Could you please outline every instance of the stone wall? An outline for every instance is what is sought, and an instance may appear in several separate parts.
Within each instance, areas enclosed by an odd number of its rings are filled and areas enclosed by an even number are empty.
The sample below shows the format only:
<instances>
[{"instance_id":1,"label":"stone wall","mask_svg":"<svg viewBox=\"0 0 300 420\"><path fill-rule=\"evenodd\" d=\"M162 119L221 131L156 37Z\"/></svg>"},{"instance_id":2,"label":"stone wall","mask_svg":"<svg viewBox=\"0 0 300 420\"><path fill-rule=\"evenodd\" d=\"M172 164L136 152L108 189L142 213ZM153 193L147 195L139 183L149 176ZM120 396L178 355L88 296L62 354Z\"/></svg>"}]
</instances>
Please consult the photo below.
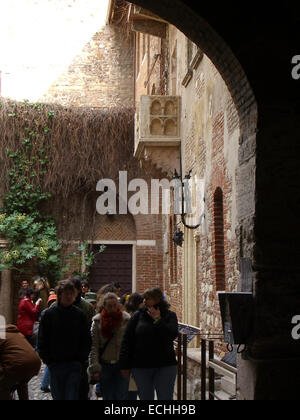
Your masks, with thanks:
<instances>
[{"instance_id":1,"label":"stone wall","mask_svg":"<svg viewBox=\"0 0 300 420\"><path fill-rule=\"evenodd\" d=\"M43 102L52 102L69 106L108 107L121 105L124 106L133 106L133 57L132 53L133 39L126 34L123 29L112 25L107 25L99 30L92 38L84 48L80 54L75 57L64 73L60 75L56 81L52 84L46 93L40 100Z\"/></svg>"},{"instance_id":2,"label":"stone wall","mask_svg":"<svg viewBox=\"0 0 300 420\"><path fill-rule=\"evenodd\" d=\"M204 180L205 188L205 224L195 231L188 230L181 225L184 235L183 248L175 247L172 241L176 226L180 221L180 217L167 216L163 218L164 247L163 252L164 276L163 283L165 292L181 321L200 327L203 333L223 333L217 296L217 291L237 291L239 275L239 264L237 248L238 242L236 234L238 224L237 213L237 184L239 140L240 136L238 113L230 94L221 76L207 56L199 54L198 62L191 71L191 62L198 52L196 46L174 27L169 25L167 49L162 48L163 43L161 39L149 35L139 34L139 39L146 38L146 47L141 61L140 41L136 43L136 60L140 60L136 80L136 103L140 94L153 94L150 86L164 86L161 69L161 62L166 63L164 75L168 75L167 94L180 96L182 102L181 119L182 156L183 176L191 169L193 179ZM221 195L221 209L218 215L215 201L217 190ZM158 54L164 54L164 59L156 59ZM149 82L146 90L144 83L145 79ZM174 278L174 264L176 268L176 278Z\"/></svg>"}]
</instances>

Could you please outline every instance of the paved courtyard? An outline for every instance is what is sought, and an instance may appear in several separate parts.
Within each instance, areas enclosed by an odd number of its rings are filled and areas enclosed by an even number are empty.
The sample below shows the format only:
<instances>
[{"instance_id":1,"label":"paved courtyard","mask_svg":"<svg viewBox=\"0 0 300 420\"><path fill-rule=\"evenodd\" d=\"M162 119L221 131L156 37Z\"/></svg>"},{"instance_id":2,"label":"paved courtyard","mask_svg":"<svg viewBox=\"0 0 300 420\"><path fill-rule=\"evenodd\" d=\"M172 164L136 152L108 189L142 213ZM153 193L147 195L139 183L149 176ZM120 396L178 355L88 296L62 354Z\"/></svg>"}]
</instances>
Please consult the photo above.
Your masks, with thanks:
<instances>
[{"instance_id":1,"label":"paved courtyard","mask_svg":"<svg viewBox=\"0 0 300 420\"><path fill-rule=\"evenodd\" d=\"M29 399L32 400L52 400L51 393L45 393L40 390L40 388L44 371L46 365L42 365L41 369L38 376L34 377L29 383ZM91 386L90 396L90 400L97 400L96 396Z\"/></svg>"},{"instance_id":2,"label":"paved courtyard","mask_svg":"<svg viewBox=\"0 0 300 420\"><path fill-rule=\"evenodd\" d=\"M46 365L42 365L42 367L40 371L38 376L34 377L29 383L29 399L32 400L52 400L51 393L45 393L40 390L41 383L45 366Z\"/></svg>"}]
</instances>

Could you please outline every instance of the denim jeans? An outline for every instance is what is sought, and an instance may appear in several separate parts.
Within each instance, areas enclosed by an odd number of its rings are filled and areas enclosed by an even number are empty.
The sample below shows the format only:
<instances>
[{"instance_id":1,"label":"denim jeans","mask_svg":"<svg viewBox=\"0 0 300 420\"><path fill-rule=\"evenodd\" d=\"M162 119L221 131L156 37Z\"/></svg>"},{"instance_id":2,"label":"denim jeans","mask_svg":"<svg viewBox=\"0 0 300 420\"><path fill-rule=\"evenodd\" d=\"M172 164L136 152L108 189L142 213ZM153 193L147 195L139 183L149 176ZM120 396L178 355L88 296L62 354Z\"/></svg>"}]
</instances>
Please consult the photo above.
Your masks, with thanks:
<instances>
[{"instance_id":1,"label":"denim jeans","mask_svg":"<svg viewBox=\"0 0 300 420\"><path fill-rule=\"evenodd\" d=\"M82 366L80 362L67 362L65 363L54 363L49 366L50 374L50 381L51 393L54 400L78 400L81 380Z\"/></svg>"},{"instance_id":2,"label":"denim jeans","mask_svg":"<svg viewBox=\"0 0 300 420\"><path fill-rule=\"evenodd\" d=\"M156 391L158 400L173 400L174 389L177 373L177 366L166 366L168 367L154 368L133 368L132 373L138 389L138 393L141 400L154 400L154 391Z\"/></svg>"},{"instance_id":3,"label":"denim jeans","mask_svg":"<svg viewBox=\"0 0 300 420\"><path fill-rule=\"evenodd\" d=\"M50 384L50 372L48 366L45 366L45 368L41 384L41 388L44 389L45 389L49 388Z\"/></svg>"},{"instance_id":4,"label":"denim jeans","mask_svg":"<svg viewBox=\"0 0 300 420\"><path fill-rule=\"evenodd\" d=\"M127 396L128 392L129 384L129 378L125 378L120 371L119 364L112 365L108 364L102 364L102 369L100 375L100 387L103 400L125 400Z\"/></svg>"}]
</instances>

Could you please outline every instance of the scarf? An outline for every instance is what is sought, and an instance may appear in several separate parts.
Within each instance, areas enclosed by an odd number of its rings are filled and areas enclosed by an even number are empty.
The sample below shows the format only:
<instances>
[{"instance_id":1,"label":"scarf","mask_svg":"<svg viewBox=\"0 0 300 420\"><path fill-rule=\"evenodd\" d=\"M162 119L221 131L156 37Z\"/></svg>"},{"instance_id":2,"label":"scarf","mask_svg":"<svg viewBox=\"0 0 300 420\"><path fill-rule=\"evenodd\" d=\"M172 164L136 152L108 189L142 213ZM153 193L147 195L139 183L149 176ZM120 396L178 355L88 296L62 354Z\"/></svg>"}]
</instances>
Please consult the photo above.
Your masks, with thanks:
<instances>
[{"instance_id":1,"label":"scarf","mask_svg":"<svg viewBox=\"0 0 300 420\"><path fill-rule=\"evenodd\" d=\"M101 334L106 338L110 340L113 336L114 331L119 327L122 321L122 312L119 308L117 312L108 313L104 308L101 313Z\"/></svg>"}]
</instances>

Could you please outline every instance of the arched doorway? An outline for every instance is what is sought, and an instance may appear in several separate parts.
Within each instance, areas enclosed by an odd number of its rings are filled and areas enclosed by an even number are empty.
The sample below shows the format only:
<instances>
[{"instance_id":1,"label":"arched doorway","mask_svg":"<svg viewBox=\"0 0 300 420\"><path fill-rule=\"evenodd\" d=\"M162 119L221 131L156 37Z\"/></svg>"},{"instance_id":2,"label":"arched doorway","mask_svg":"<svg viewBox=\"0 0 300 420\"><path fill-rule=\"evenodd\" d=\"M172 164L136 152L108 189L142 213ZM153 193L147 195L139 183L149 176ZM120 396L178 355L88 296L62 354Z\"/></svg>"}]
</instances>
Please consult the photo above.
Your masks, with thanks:
<instances>
[{"instance_id":1,"label":"arched doorway","mask_svg":"<svg viewBox=\"0 0 300 420\"><path fill-rule=\"evenodd\" d=\"M290 322L297 309L295 294L299 296L300 290L296 278L300 270L297 260L298 240L300 229L297 213L299 198L299 184L292 180L299 179L299 166L295 163L300 150L294 133L299 132L299 122L296 117L299 107L299 92L290 75L290 62L297 49L296 43L299 15L292 4L279 5L265 12L251 4L246 14L240 8L212 2L207 4L176 0L170 5L169 1L135 0L131 3L142 6L172 23L201 48L218 69L228 87L239 113L241 131L239 153L238 218L240 237L240 257L251 257L255 273L252 280L255 284L257 321L253 340L257 345L252 348L260 360L270 360L276 380L271 380L262 365L258 368L255 363L241 361L240 370L241 399L279 399L290 398L293 393L284 386L284 378L288 377L295 390L299 384L299 370L278 361L282 357L287 360L299 353L299 342L292 342ZM271 63L277 63L271 70Z\"/></svg>"}]
</instances>

